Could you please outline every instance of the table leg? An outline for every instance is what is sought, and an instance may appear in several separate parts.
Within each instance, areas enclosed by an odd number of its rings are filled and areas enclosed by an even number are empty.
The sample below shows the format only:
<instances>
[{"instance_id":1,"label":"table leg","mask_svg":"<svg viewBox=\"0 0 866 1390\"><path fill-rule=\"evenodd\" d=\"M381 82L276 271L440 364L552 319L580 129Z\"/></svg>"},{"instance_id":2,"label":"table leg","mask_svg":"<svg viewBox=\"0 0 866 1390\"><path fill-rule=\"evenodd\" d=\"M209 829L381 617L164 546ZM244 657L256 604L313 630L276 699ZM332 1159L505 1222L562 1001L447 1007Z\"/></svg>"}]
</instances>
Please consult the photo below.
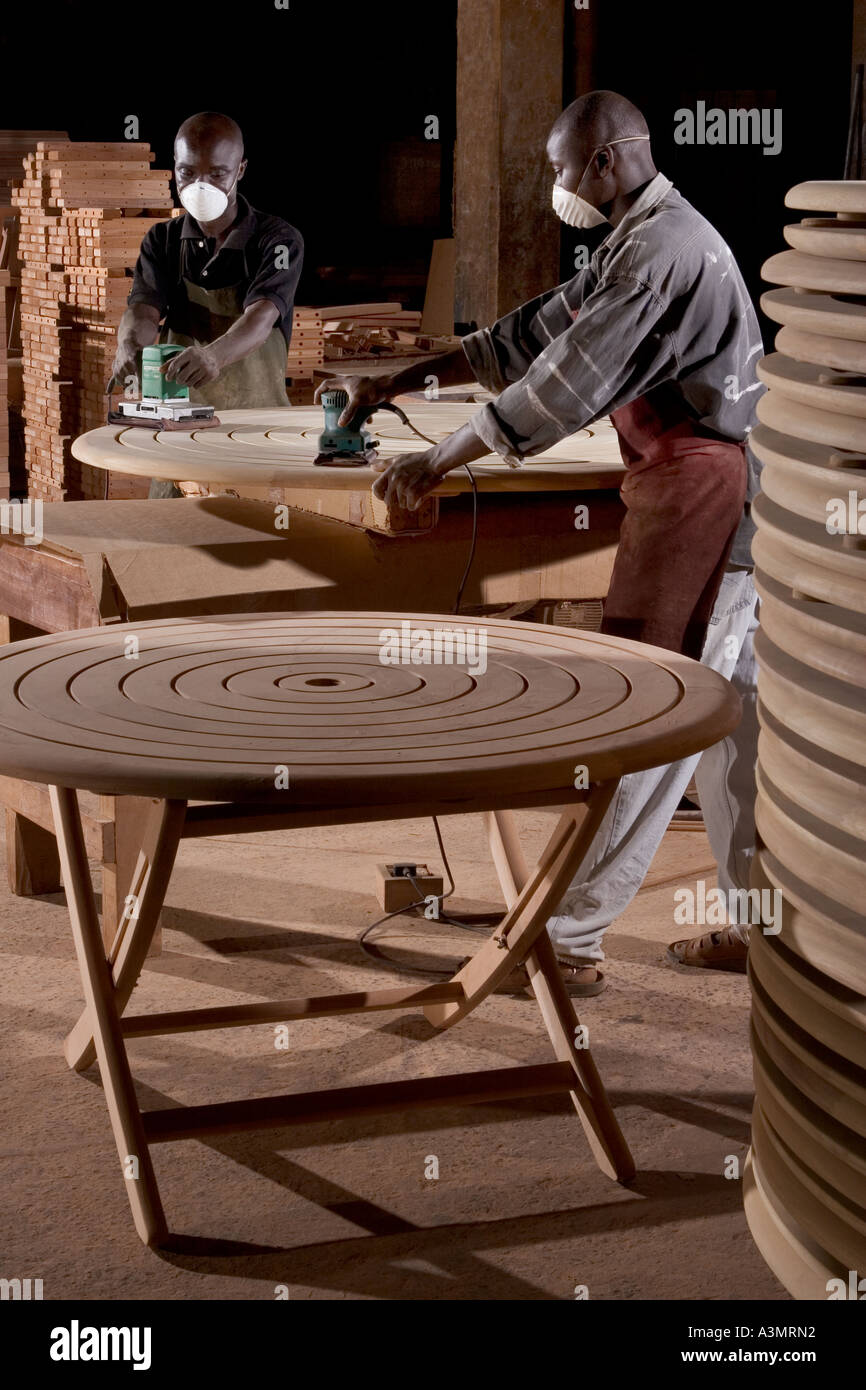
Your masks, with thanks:
<instances>
[{"instance_id":1,"label":"table leg","mask_svg":"<svg viewBox=\"0 0 866 1390\"><path fill-rule=\"evenodd\" d=\"M62 871L79 968L116 1147L126 1180L128 1196L137 1232L145 1243L152 1246L166 1240L167 1228L122 1035L111 972L104 951L90 877L77 798L74 790L52 786L50 791Z\"/></svg>"},{"instance_id":2,"label":"table leg","mask_svg":"<svg viewBox=\"0 0 866 1390\"><path fill-rule=\"evenodd\" d=\"M507 906L511 907L528 879L529 873L513 814L509 810L484 813L491 852Z\"/></svg>"},{"instance_id":3,"label":"table leg","mask_svg":"<svg viewBox=\"0 0 866 1390\"><path fill-rule=\"evenodd\" d=\"M466 995L462 1001L428 1006L423 1012L436 1027L449 1027L467 1014L525 960L532 988L558 1060L573 1067L576 1083L570 1093L601 1171L622 1182L629 1181L635 1174L634 1163L588 1048L579 1047L579 1020L562 979L545 926L589 849L618 784L614 781L594 785L584 801L565 809L534 872L528 872L511 812L488 813L487 823L492 853L509 911L500 927L453 979L462 984Z\"/></svg>"},{"instance_id":4,"label":"table leg","mask_svg":"<svg viewBox=\"0 0 866 1390\"><path fill-rule=\"evenodd\" d=\"M599 1167L607 1175L621 1182L629 1182L635 1176L635 1165L588 1047L582 1047L583 1034L578 1016L561 975L551 941L546 931L540 933L526 961L531 985L558 1060L568 1062L575 1071L576 1083L570 1094Z\"/></svg>"},{"instance_id":5,"label":"table leg","mask_svg":"<svg viewBox=\"0 0 866 1390\"><path fill-rule=\"evenodd\" d=\"M147 812L136 863L129 880L119 921L107 954L113 977L115 1009L121 1016L136 985L158 922L184 823L186 802L166 800L146 801ZM91 1065L96 1058L90 1013L86 1008L65 1041L64 1050L69 1066L76 1070L82 1070Z\"/></svg>"},{"instance_id":6,"label":"table leg","mask_svg":"<svg viewBox=\"0 0 866 1390\"><path fill-rule=\"evenodd\" d=\"M128 896L136 891L132 883L142 841L143 828L147 823L151 802L146 797L99 796L99 813L114 826L114 850L112 858L102 860L102 919L104 944L108 951L122 922ZM150 954L159 954L159 931L155 930Z\"/></svg>"}]
</instances>

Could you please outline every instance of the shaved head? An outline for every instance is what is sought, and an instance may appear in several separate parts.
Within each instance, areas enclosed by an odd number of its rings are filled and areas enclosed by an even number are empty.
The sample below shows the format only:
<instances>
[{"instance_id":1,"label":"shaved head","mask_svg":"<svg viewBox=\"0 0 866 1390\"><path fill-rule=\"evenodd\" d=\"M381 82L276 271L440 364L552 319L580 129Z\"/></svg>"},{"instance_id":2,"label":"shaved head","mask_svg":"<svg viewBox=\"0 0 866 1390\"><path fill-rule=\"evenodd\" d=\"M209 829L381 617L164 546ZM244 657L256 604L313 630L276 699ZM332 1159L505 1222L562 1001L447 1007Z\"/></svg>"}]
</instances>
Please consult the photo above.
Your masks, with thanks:
<instances>
[{"instance_id":1,"label":"shaved head","mask_svg":"<svg viewBox=\"0 0 866 1390\"><path fill-rule=\"evenodd\" d=\"M628 99L613 91L599 90L581 96L569 105L556 120L550 133L585 147L596 147L632 136L649 136L649 130L642 112Z\"/></svg>"},{"instance_id":2,"label":"shaved head","mask_svg":"<svg viewBox=\"0 0 866 1390\"><path fill-rule=\"evenodd\" d=\"M175 150L181 141L196 148L218 142L224 142L236 149L238 159L242 158L244 149L243 137L239 125L231 118L223 114L214 112L200 112L186 119L181 125L175 138Z\"/></svg>"}]
</instances>

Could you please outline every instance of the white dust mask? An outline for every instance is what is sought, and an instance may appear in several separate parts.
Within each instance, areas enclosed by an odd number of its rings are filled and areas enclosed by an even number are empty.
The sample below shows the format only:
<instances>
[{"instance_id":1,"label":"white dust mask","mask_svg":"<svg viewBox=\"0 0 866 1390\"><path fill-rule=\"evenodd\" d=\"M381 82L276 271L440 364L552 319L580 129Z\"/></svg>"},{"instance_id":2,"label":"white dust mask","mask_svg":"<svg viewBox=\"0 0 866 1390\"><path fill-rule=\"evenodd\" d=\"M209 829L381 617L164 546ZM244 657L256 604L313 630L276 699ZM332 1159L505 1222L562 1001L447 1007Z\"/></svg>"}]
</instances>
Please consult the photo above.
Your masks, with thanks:
<instances>
[{"instance_id":1,"label":"white dust mask","mask_svg":"<svg viewBox=\"0 0 866 1390\"><path fill-rule=\"evenodd\" d=\"M558 217L568 226L580 229L588 229L604 224L608 220L599 210L576 192L572 193L556 184L553 190L552 206ZM651 137L647 136L626 137L604 143L610 145L638 140L647 140ZM579 189L597 151L605 146L600 146L595 149L585 167L578 185Z\"/></svg>"},{"instance_id":2,"label":"white dust mask","mask_svg":"<svg viewBox=\"0 0 866 1390\"><path fill-rule=\"evenodd\" d=\"M180 202L196 221L208 223L216 221L228 208L228 197L224 191L205 182L199 180L186 186L179 193Z\"/></svg>"},{"instance_id":3,"label":"white dust mask","mask_svg":"<svg viewBox=\"0 0 866 1390\"><path fill-rule=\"evenodd\" d=\"M607 219L589 202L575 193L569 192L560 186L555 184L553 191L553 208L559 218L568 226L581 229L587 229L603 224Z\"/></svg>"}]
</instances>

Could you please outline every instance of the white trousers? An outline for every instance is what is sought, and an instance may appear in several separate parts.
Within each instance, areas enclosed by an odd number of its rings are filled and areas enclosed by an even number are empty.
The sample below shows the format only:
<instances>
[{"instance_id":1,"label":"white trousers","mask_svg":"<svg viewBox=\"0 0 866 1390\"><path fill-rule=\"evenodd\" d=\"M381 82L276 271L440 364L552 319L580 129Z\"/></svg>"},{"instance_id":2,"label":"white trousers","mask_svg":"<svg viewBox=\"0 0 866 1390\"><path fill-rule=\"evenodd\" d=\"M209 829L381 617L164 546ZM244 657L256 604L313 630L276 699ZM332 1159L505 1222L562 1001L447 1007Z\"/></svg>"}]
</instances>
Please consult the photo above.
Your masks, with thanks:
<instances>
[{"instance_id":1,"label":"white trousers","mask_svg":"<svg viewBox=\"0 0 866 1390\"><path fill-rule=\"evenodd\" d=\"M756 675L753 640L757 622L757 598L751 569L731 568L725 573L709 625L701 661L733 682L743 701L742 722L732 734L700 754L678 762L623 777L587 857L565 895L558 915L548 921L548 930L558 954L591 964L605 959L602 944L605 930L629 905L641 885L678 804L694 775L709 841L718 866L718 886L726 893L733 889L748 889L755 838L754 807L757 748ZM747 943L748 924L733 923L733 933Z\"/></svg>"}]
</instances>

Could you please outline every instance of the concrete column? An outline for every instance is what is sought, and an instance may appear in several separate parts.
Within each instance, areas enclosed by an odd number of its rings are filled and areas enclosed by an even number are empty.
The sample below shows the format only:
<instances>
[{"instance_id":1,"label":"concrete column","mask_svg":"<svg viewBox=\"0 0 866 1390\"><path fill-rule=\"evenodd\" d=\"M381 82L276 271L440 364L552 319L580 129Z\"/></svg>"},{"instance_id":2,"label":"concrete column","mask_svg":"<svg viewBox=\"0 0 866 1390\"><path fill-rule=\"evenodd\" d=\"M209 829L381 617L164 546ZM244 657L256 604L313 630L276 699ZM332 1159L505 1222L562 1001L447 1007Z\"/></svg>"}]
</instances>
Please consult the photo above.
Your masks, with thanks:
<instances>
[{"instance_id":1,"label":"concrete column","mask_svg":"<svg viewBox=\"0 0 866 1390\"><path fill-rule=\"evenodd\" d=\"M458 0L457 136L455 166L455 233L457 244L455 320L484 325L559 281L559 224L550 207L553 178L544 153L550 127L562 108L564 5L569 0Z\"/></svg>"}]
</instances>

